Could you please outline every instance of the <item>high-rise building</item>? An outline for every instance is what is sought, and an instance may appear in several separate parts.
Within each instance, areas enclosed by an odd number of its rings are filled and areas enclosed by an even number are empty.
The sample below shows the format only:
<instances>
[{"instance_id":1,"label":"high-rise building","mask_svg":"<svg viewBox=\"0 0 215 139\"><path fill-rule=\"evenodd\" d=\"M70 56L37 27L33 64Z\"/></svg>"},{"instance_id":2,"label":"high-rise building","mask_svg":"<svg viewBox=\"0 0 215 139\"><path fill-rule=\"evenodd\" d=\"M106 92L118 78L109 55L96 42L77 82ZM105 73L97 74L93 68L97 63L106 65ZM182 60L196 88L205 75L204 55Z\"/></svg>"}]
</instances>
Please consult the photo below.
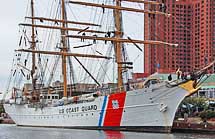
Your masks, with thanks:
<instances>
[{"instance_id":1,"label":"high-rise building","mask_svg":"<svg viewBox=\"0 0 215 139\"><path fill-rule=\"evenodd\" d=\"M145 45L144 51L145 57L144 61L144 65L145 72L151 74L155 72L172 72L179 68L184 72L188 72L199 69L203 67L207 64L215 59L215 0L156 0L154 1L165 2L166 10L158 6L150 5L146 5L144 9L153 10L163 10L172 15L170 17L158 16L147 14L145 16L144 36L146 40L159 40L167 42L179 44L179 47L174 47L159 45Z\"/></svg>"}]
</instances>

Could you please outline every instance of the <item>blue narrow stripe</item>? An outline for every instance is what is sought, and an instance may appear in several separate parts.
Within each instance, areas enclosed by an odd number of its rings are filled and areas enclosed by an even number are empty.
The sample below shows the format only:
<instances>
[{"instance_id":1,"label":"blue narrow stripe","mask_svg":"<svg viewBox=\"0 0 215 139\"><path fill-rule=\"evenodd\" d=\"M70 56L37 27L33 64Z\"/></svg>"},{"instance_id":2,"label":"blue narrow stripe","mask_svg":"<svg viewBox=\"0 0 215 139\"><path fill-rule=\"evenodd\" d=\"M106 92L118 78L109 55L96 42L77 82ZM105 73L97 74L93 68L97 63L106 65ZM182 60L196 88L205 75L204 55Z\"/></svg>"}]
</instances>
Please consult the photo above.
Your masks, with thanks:
<instances>
[{"instance_id":1,"label":"blue narrow stripe","mask_svg":"<svg viewBox=\"0 0 215 139\"><path fill-rule=\"evenodd\" d=\"M107 96L104 96L104 99L101 112L100 115L99 121L99 125L97 126L101 127L102 126L102 122L104 114L104 110L107 102Z\"/></svg>"}]
</instances>

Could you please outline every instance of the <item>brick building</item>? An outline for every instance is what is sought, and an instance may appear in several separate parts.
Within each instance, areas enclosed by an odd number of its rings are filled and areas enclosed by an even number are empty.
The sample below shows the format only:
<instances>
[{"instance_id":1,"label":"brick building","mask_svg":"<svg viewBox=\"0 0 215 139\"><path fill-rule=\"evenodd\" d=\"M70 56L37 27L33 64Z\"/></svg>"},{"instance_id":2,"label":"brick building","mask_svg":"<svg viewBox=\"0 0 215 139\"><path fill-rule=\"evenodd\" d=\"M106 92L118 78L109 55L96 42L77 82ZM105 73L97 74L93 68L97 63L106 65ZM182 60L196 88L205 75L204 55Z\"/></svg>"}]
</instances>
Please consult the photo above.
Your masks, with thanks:
<instances>
[{"instance_id":1,"label":"brick building","mask_svg":"<svg viewBox=\"0 0 215 139\"><path fill-rule=\"evenodd\" d=\"M144 51L145 57L144 62L144 66L145 72L151 74L158 71L162 73L173 72L180 67L181 71L187 72L202 68L208 63L215 59L215 0L164 0L166 7L166 11L172 15L171 17L158 16L150 15L145 14L144 27L144 36L145 40L161 40L167 42L180 44L178 47L173 47L158 45L145 45ZM161 10L159 6L150 5L146 5L144 9L155 10ZM153 0L156 1L164 1L162 0ZM214 70L211 71L214 72Z\"/></svg>"}]
</instances>

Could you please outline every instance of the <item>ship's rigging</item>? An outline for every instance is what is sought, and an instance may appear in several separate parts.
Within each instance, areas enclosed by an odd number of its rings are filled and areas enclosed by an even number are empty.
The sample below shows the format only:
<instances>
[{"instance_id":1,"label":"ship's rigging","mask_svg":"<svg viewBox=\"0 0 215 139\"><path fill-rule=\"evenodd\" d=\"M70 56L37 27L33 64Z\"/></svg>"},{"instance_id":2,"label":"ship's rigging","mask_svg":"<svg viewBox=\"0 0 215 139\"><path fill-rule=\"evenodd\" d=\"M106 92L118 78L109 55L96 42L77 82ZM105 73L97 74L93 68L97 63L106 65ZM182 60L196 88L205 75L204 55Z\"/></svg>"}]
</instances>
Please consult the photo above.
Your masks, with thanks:
<instances>
[{"instance_id":1,"label":"ship's rigging","mask_svg":"<svg viewBox=\"0 0 215 139\"><path fill-rule=\"evenodd\" d=\"M26 44L26 39L31 38L33 40L29 41L31 45L30 49L22 48L17 50L17 54L25 54L22 52L27 52L32 54L32 64L30 76L32 81L32 95L34 94L39 82L38 78L40 78L40 88L44 86L45 79L49 78L45 86L49 87L53 81L55 73L60 64L59 60L62 59L61 64L62 64L63 90L63 96L67 97L69 92L76 86L70 87L70 91L67 90L68 84L75 84L77 75L76 74L73 66L74 64L73 59L83 69L85 76L91 77L92 80L100 87L104 81L104 75L107 75L107 71L109 62L105 61L95 65L100 67L93 70L93 66L86 65L81 62L90 63L89 59L80 61L79 57L97 58L106 59L112 59L114 58L117 66L117 87L123 89L125 84L129 78L127 73L133 67L133 63L127 60L129 59L126 48L125 43L129 43L134 45L140 50L142 49L136 44L152 44L174 46L178 45L156 40L138 40L130 37L124 38L124 32L122 24L122 11L134 12L164 16L170 16L170 14L159 11L148 11L141 9L135 8L123 7L121 3L123 2L147 4L151 4L157 6L161 5L158 2L137 0L116 0L112 2L102 1L104 2L99 3L76 1L72 0L66 1L64 0L58 1L59 6L58 6L57 10L60 14L54 18L50 18L41 16L35 16L34 0L31 0L31 16L26 16L26 20L31 20L31 24L27 23L22 23L19 25L25 29L32 27L31 37L25 37L29 35L24 30L25 46ZM94 7L101 8L102 13L99 13L102 15L99 20L93 19L93 22L88 22L68 20L67 10L66 5L77 5L91 7L94 11ZM49 30L53 34L53 30L60 31L60 41L59 38L55 50L41 50L40 42L37 37L39 29L44 30ZM73 41L80 39L81 41L76 48L87 48L89 47L94 54L87 54L89 50L82 54L74 53L72 47L75 47ZM104 16L107 11L109 15L109 11L113 11L112 27L104 26L101 21L104 20ZM97 49L101 44L97 44L99 41L104 42L106 46L108 42L109 47L106 51L107 56L103 55L106 54ZM50 63L50 56L46 56L43 60L41 57L45 55L54 55L55 57L54 61L52 61L52 69L48 66ZM96 70L100 69L96 77L94 74ZM50 72L49 77L46 76L48 70ZM22 69L21 73L24 77L25 74ZM21 37L20 42L20 46L23 39ZM111 56L115 51L115 57ZM93 40L93 44L89 42ZM53 45L53 41L49 45ZM39 60L35 60L37 56ZM126 79L124 75L127 75ZM24 65L26 66L27 61Z\"/></svg>"},{"instance_id":2,"label":"ship's rigging","mask_svg":"<svg viewBox=\"0 0 215 139\"><path fill-rule=\"evenodd\" d=\"M161 132L170 132L173 124L174 117L178 106L185 97L191 95L197 91L201 80L206 70L215 64L215 60L202 70L195 72L185 79L178 79L171 81L167 81L153 75L143 81L129 82L128 72L134 67L134 61L130 60L127 48L135 48L130 51L138 50L138 52L142 52L141 47L145 44L153 44L158 46L173 47L178 45L158 40L146 40L138 39L127 33L123 25L123 11L145 14L164 16L170 16L165 10L162 4L154 1L138 0L108 0L94 1L57 0L53 1L46 7L53 12L48 17L39 15L36 6L41 8L35 0L29 0L31 15L26 17L26 22L20 25L23 31L19 43L19 47L16 51L16 58L13 62L14 69L11 72L12 78L9 80L13 82L9 86L11 94L9 99L5 99L4 106L5 110L15 122L17 125L26 126L63 127L70 128L103 129L134 130L135 126L137 131L148 131L151 129ZM150 11L136 8L124 7L123 2L143 4L148 4L161 7L161 11L155 11L156 8ZM111 69L116 72L117 76L113 76L117 82L105 82L105 77ZM85 12L82 19L80 16L76 22L76 15L82 16L82 11L76 7L81 7ZM88 14L93 15L88 18ZM69 8L72 14L68 12ZM77 76L77 82L74 80ZM133 25L129 27L133 29ZM28 31L29 27L32 30Z\"/></svg>"}]
</instances>

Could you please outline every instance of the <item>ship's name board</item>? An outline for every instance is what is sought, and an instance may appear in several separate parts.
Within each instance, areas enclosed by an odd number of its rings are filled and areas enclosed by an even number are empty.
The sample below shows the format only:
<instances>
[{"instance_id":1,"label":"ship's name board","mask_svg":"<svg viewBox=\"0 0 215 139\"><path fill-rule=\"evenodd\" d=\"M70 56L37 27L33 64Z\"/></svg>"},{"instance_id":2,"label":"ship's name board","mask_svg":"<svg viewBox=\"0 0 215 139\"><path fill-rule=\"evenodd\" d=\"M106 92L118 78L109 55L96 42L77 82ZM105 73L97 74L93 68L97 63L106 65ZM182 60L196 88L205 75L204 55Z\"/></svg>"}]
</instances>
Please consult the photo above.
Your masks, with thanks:
<instances>
[{"instance_id":1,"label":"ship's name board","mask_svg":"<svg viewBox=\"0 0 215 139\"><path fill-rule=\"evenodd\" d=\"M87 106L77 107L72 107L59 109L59 113L62 114L67 114L71 113L80 112L80 111L85 112L95 110L97 110L98 106L97 108L97 105L91 105Z\"/></svg>"}]
</instances>

